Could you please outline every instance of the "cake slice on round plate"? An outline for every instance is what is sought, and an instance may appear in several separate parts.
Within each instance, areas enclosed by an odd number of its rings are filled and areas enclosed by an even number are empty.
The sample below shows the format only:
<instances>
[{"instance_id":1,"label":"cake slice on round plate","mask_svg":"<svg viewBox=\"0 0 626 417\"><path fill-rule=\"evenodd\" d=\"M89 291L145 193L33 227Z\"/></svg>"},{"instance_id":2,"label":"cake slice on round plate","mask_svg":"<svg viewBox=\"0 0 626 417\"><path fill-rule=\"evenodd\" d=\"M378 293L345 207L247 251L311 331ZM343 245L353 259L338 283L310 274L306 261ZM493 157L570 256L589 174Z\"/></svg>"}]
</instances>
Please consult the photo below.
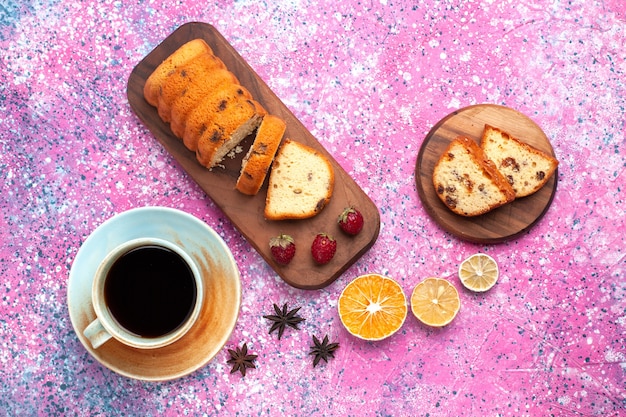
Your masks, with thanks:
<instances>
[{"instance_id":1,"label":"cake slice on round plate","mask_svg":"<svg viewBox=\"0 0 626 417\"><path fill-rule=\"evenodd\" d=\"M461 136L453 140L435 165L433 173L433 183L437 196L451 211L463 216L475 216L483 214L514 200L515 194L511 186L504 177L496 168L493 162L488 159L481 148L471 139Z\"/></svg>"},{"instance_id":2,"label":"cake slice on round plate","mask_svg":"<svg viewBox=\"0 0 626 417\"><path fill-rule=\"evenodd\" d=\"M531 195L543 187L556 170L558 163L556 159L501 130L486 124L485 126L481 143L481 147L489 159L493 161L497 168L504 176L512 187L517 198Z\"/></svg>"}]
</instances>

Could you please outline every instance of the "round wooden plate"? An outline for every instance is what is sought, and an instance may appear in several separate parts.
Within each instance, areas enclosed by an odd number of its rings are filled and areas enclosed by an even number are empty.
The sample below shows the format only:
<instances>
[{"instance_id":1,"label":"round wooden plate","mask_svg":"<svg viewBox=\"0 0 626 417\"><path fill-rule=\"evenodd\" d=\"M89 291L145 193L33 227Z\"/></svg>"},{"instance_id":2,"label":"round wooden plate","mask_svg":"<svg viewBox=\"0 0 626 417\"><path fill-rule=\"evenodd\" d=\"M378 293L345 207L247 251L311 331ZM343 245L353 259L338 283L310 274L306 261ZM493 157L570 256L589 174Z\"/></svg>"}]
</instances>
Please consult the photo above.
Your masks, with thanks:
<instances>
[{"instance_id":1,"label":"round wooden plate","mask_svg":"<svg viewBox=\"0 0 626 417\"><path fill-rule=\"evenodd\" d=\"M448 115L434 126L426 137L419 151L416 166L416 183L419 196L429 215L445 230L464 240L479 243L498 243L512 239L524 233L541 219L549 207L556 191L558 170L540 190L529 196L517 199L510 203L480 216L472 217L463 217L452 212L443 204L436 194L432 181L432 175L436 162L452 140L461 135L466 136L480 143L485 123L500 129L554 157L554 150L544 132L531 119L519 112L503 106L490 104L482 104L463 108Z\"/></svg>"}]
</instances>

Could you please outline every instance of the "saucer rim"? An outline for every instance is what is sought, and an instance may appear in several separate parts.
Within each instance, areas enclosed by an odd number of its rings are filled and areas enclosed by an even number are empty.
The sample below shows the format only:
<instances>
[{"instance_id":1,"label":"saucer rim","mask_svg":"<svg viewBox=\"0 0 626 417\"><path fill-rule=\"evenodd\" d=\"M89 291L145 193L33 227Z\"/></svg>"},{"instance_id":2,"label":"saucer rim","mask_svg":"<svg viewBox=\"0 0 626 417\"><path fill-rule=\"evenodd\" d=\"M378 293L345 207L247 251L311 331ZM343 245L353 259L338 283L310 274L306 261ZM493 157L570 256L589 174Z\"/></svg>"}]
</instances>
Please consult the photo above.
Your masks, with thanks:
<instances>
[{"instance_id":1,"label":"saucer rim","mask_svg":"<svg viewBox=\"0 0 626 417\"><path fill-rule=\"evenodd\" d=\"M146 381L166 381L181 378L194 372L206 365L221 351L233 332L239 317L241 306L241 273L230 249L216 231L200 219L188 213L178 209L161 206L147 206L134 208L115 214L94 229L81 245L73 260L68 279L67 292L67 306L72 326L79 340L90 355L102 365L112 371L128 378ZM233 280L234 300L236 304L233 309L233 315L225 333L220 341L206 349L207 354L201 357L190 366L179 369L174 372L165 372L156 376L143 375L124 368L110 359L104 358L97 354L97 350L92 348L83 334L78 315L84 313L84 305L88 305L93 310L90 297L90 290L88 300L76 287L80 285L90 285L79 271L84 271L85 263L94 257L93 252L98 245L104 244L108 249L100 248L101 256L95 255L96 260L102 258L104 254L114 247L137 236L125 237L112 235L108 232L122 226L125 221L137 226L147 217L141 215L147 213L166 218L173 216L198 228L199 234L185 234L186 238L192 241L200 241L202 236L211 240L224 249L228 263L232 268L233 275L228 279ZM168 235L166 228L159 230L160 224L155 224L150 234L143 233L138 237L157 237L178 245L172 235ZM147 358L153 354L153 349L145 349ZM202 326L203 322L198 321L192 327ZM95 271L96 267L89 267Z\"/></svg>"}]
</instances>

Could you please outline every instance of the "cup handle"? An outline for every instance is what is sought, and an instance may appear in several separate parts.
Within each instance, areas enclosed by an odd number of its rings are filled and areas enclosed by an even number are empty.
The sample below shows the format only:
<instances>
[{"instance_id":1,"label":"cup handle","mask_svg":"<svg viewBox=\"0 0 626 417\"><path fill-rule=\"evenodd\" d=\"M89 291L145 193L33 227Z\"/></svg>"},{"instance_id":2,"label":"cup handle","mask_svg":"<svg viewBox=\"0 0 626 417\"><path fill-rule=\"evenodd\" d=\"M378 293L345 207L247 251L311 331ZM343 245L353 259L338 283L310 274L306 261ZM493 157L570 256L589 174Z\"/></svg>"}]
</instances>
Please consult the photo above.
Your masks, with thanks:
<instances>
[{"instance_id":1,"label":"cup handle","mask_svg":"<svg viewBox=\"0 0 626 417\"><path fill-rule=\"evenodd\" d=\"M104 328L100 320L97 318L87 326L83 332L83 334L90 342L93 348L96 349L112 338L111 334Z\"/></svg>"}]
</instances>

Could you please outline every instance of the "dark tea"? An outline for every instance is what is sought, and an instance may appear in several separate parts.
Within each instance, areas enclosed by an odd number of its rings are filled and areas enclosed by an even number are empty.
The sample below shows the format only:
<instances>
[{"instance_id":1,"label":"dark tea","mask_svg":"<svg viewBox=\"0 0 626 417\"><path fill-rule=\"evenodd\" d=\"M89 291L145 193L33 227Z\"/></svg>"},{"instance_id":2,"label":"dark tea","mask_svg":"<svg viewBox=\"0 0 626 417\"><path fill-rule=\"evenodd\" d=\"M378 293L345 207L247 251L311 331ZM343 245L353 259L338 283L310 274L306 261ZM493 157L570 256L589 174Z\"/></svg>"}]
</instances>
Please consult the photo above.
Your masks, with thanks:
<instances>
[{"instance_id":1,"label":"dark tea","mask_svg":"<svg viewBox=\"0 0 626 417\"><path fill-rule=\"evenodd\" d=\"M165 247L154 245L149 245L132 249L118 258L108 272L104 288L105 301L112 315L118 323L128 331L142 337L153 338L165 335L175 330L184 323L191 314L195 305L197 288L191 268L179 254Z\"/></svg>"}]
</instances>

